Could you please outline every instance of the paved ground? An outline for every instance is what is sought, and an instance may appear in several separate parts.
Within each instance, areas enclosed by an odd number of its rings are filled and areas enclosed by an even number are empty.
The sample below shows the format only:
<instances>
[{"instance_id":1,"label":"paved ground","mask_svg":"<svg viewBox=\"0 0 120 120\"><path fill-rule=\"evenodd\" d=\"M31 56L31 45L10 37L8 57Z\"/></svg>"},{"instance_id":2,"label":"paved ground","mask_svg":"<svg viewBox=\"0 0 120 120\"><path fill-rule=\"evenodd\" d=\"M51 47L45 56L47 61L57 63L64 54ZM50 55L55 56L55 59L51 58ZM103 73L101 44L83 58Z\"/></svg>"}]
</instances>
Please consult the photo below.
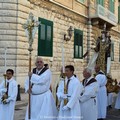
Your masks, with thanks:
<instances>
[{"instance_id":1,"label":"paved ground","mask_svg":"<svg viewBox=\"0 0 120 120\"><path fill-rule=\"evenodd\" d=\"M24 120L26 109L27 104L28 100L28 96L25 94L21 94L21 101L17 101L16 106L15 112L15 116L14 120ZM113 108L112 109L108 109L107 112L107 116L106 120L120 120L120 110L118 110L114 109L114 105L112 106Z\"/></svg>"},{"instance_id":2,"label":"paved ground","mask_svg":"<svg viewBox=\"0 0 120 120\"><path fill-rule=\"evenodd\" d=\"M120 120L120 110L112 109L111 109L107 111L107 119L105 120Z\"/></svg>"},{"instance_id":3,"label":"paved ground","mask_svg":"<svg viewBox=\"0 0 120 120\"><path fill-rule=\"evenodd\" d=\"M21 108L20 106L16 108L15 111L15 115L14 120L24 120L26 111L26 106L22 106Z\"/></svg>"},{"instance_id":4,"label":"paved ground","mask_svg":"<svg viewBox=\"0 0 120 120\"><path fill-rule=\"evenodd\" d=\"M26 94L21 94L21 101L17 101L16 104L15 108L15 112L14 117L15 115L14 120L24 120L26 111L26 108L28 100L28 95Z\"/></svg>"}]
</instances>

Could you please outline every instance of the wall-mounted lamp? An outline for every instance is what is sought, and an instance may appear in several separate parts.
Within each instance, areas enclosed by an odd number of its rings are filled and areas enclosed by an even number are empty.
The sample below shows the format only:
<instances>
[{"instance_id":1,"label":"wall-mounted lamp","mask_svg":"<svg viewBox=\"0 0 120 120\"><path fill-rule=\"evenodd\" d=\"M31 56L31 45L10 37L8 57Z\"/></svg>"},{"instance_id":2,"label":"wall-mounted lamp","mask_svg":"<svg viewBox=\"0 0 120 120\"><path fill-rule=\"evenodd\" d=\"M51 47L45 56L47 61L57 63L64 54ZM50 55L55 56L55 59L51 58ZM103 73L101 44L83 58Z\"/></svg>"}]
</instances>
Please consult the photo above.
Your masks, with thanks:
<instances>
[{"instance_id":1,"label":"wall-mounted lamp","mask_svg":"<svg viewBox=\"0 0 120 120\"><path fill-rule=\"evenodd\" d=\"M64 40L69 41L71 38L73 34L73 30L74 31L72 26L70 26L68 30L67 29L68 34L64 34Z\"/></svg>"}]
</instances>

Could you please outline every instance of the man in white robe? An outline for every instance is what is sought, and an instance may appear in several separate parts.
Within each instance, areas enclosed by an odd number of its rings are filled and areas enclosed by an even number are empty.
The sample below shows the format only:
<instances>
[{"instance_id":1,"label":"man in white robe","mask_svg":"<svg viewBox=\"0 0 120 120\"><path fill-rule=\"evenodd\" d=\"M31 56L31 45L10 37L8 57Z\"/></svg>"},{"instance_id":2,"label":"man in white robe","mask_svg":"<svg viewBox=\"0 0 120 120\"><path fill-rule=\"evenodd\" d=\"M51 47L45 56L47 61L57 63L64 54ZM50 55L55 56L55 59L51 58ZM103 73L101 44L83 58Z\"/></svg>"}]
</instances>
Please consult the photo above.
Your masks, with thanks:
<instances>
[{"instance_id":1,"label":"man in white robe","mask_svg":"<svg viewBox=\"0 0 120 120\"><path fill-rule=\"evenodd\" d=\"M119 90L116 100L115 105L115 109L119 109L120 111L120 90ZM120 81L118 85L120 88Z\"/></svg>"},{"instance_id":2,"label":"man in white robe","mask_svg":"<svg viewBox=\"0 0 120 120\"><path fill-rule=\"evenodd\" d=\"M82 81L84 87L81 95L79 99L80 99L81 107L81 113L83 114L81 114L83 118L82 120L97 120L97 99L98 85L97 81L92 77L92 69L86 68L85 68L83 72L83 75L85 79Z\"/></svg>"},{"instance_id":3,"label":"man in white robe","mask_svg":"<svg viewBox=\"0 0 120 120\"><path fill-rule=\"evenodd\" d=\"M50 88L51 78L51 73L50 69L46 68L45 69L44 63L42 58L37 58L36 61L36 67L37 65L36 69L33 70L33 73L29 73L29 76L31 76L31 92L29 89L29 80L27 79L25 83L25 91L29 93L30 95L31 93L31 119L29 120L56 120L57 118L57 109L55 105L55 100L54 102L53 96L49 88ZM26 116L25 120L28 120L28 110L27 108ZM36 74L35 72L36 70Z\"/></svg>"},{"instance_id":4,"label":"man in white robe","mask_svg":"<svg viewBox=\"0 0 120 120\"><path fill-rule=\"evenodd\" d=\"M77 79L74 75L74 67L71 65L69 65L65 67L65 71L66 77L65 82L66 86L64 87L64 80L61 81L58 88L57 93L58 99L60 102L60 106L59 111L58 120L81 120L81 112L79 98L81 92L83 87L82 86L82 85L78 79L78 77ZM64 99L67 99L68 100L67 104L64 104ZM66 88L67 90L67 94L64 94L64 88Z\"/></svg>"},{"instance_id":5,"label":"man in white robe","mask_svg":"<svg viewBox=\"0 0 120 120\"><path fill-rule=\"evenodd\" d=\"M112 108L113 100L113 93L111 92L112 93L107 93L107 106L110 110Z\"/></svg>"},{"instance_id":6,"label":"man in white robe","mask_svg":"<svg viewBox=\"0 0 120 120\"><path fill-rule=\"evenodd\" d=\"M106 87L107 79L104 73L100 70L100 66L96 65L95 67L95 71L97 74L95 78L97 81L99 86L98 95L97 93L98 107L98 120L102 120L106 118L107 104L107 92Z\"/></svg>"},{"instance_id":7,"label":"man in white robe","mask_svg":"<svg viewBox=\"0 0 120 120\"><path fill-rule=\"evenodd\" d=\"M18 87L17 89L17 84L13 77L14 71L12 69L8 69L6 72L6 79L7 77L6 82L7 88L5 88L5 79L0 85L0 120L14 120L14 112L15 104L17 95ZM4 98L4 99L3 101L3 97L5 94L9 97Z\"/></svg>"}]
</instances>

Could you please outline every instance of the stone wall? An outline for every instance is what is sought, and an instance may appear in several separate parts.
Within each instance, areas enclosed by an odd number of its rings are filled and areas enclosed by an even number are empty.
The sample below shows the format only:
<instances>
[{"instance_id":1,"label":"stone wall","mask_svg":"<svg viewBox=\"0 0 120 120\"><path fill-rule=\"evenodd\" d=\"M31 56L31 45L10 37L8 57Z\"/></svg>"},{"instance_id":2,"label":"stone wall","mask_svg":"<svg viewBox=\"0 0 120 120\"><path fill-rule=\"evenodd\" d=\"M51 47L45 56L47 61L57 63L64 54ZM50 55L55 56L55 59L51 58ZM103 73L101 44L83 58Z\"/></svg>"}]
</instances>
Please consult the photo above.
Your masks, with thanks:
<instances>
[{"instance_id":1,"label":"stone wall","mask_svg":"<svg viewBox=\"0 0 120 120\"><path fill-rule=\"evenodd\" d=\"M114 61L111 61L111 73L113 77L113 78L117 78L118 81L120 81L119 77L120 78L119 70L120 72L120 63L119 59L120 55L120 45L119 47L120 43L120 36L119 38L120 34L118 31L116 31L112 30L111 33L111 39L114 44Z\"/></svg>"},{"instance_id":2,"label":"stone wall","mask_svg":"<svg viewBox=\"0 0 120 120\"><path fill-rule=\"evenodd\" d=\"M28 16L29 12L32 12L36 18L40 17L48 20L53 21L53 57L44 57L45 61L45 62L49 64L51 68L50 68L53 74L53 87L55 82L59 77L60 71L60 70L62 63L62 58L61 60L62 52L61 46L63 39L64 35L69 27L69 26L73 26L74 28L83 30L84 32L84 52L86 52L86 47L87 30L87 26L85 25L86 21L86 18L67 10L60 7L49 2L41 2L38 6L33 4L24 4L24 1L21 0L19 4L18 11L18 43L17 60L18 58L17 65L17 80L22 84L23 84L24 78L27 74L28 68L28 50L27 52L28 45L24 30L23 29L21 26L21 24L23 24ZM82 78L82 73L84 65L84 60L78 60L74 59L73 53L73 49L74 45L73 40L74 36L73 36L71 41L68 42L64 41L65 57L65 65L70 64L74 65L76 70L75 72L78 76ZM33 44L33 48L34 50L32 54L32 67L34 67L34 64L35 58L37 55L37 48L38 38L37 33Z\"/></svg>"},{"instance_id":3,"label":"stone wall","mask_svg":"<svg viewBox=\"0 0 120 120\"><path fill-rule=\"evenodd\" d=\"M26 0L20 0L18 1L14 0L8 1L10 0L5 0L7 1L2 2L1 8L2 8L4 12L0 12L0 14L4 13L6 16L1 15L1 19L2 24L0 24L0 30L2 35L0 40L1 50L1 54L4 54L4 47L6 46L8 47L7 60L7 68L13 68L15 71L15 77L18 83L23 87L25 78L26 78L28 70L28 57L29 59L28 52L28 41L23 28L22 29L22 24L25 23L29 13L32 12L36 18L40 17L48 20L53 21L53 51L53 57L44 57L45 61L45 63L48 63L53 74L53 87L55 82L55 81L59 79L60 70L62 63L62 58L61 60L62 52L61 46L63 39L64 35L69 27L69 26L73 26L74 28L79 29L84 31L84 42L83 40L84 46L84 54L86 51L87 27L86 23L87 21L85 17L83 17L76 13L69 11L49 2L43 1L41 0L39 5L35 5L31 3ZM82 74L83 68L86 64L85 65L84 60L80 60L74 59L73 53L74 41L73 42L74 35L71 40L71 41L68 42L64 41L65 55L65 65L70 64L74 65L75 67L75 73L81 78L82 78ZM34 63L37 53L38 35L36 34L33 46L34 51L32 53L32 68L35 66ZM4 71L4 59L1 58L1 62L0 63L2 67L1 68L1 75Z\"/></svg>"},{"instance_id":4,"label":"stone wall","mask_svg":"<svg viewBox=\"0 0 120 120\"><path fill-rule=\"evenodd\" d=\"M16 50L17 42L17 16L18 16L16 0L0 0L0 77L2 80L2 75L5 71L4 65L5 63L4 56L5 52L5 48L7 48L7 62L6 60L7 68L5 69L11 68L15 70L13 71L16 71L17 61L16 62L17 58L17 48Z\"/></svg>"}]
</instances>

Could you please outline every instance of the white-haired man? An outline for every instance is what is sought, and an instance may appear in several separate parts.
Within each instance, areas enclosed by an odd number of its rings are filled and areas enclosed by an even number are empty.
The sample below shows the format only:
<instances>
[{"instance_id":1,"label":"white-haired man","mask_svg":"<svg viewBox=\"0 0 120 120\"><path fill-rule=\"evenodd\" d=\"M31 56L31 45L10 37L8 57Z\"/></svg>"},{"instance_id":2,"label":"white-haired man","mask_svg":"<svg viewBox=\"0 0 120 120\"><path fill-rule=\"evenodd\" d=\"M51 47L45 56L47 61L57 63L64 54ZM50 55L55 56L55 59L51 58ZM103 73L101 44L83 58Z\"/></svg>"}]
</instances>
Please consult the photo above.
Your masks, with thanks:
<instances>
[{"instance_id":1,"label":"white-haired man","mask_svg":"<svg viewBox=\"0 0 120 120\"><path fill-rule=\"evenodd\" d=\"M29 88L29 84L28 80L26 80L25 87L26 93L27 91L30 95L31 93L31 120L56 120L57 118L57 109L55 105L55 104L51 91L49 90L51 81L51 72L49 68L48 70L48 68L44 66L44 63L42 58L37 58L36 61L36 67L37 68L33 69L33 73L29 73L29 75L31 78L31 92ZM26 116L25 120L28 120L28 111L27 109Z\"/></svg>"},{"instance_id":2,"label":"white-haired man","mask_svg":"<svg viewBox=\"0 0 120 120\"><path fill-rule=\"evenodd\" d=\"M92 76L92 70L88 68L85 68L83 72L84 80L83 79L82 83L84 87L83 86L83 91L80 97L81 106L81 110L82 114L81 114L83 118L82 120L97 120L97 102L96 98L98 89L98 84L96 80L96 78L95 80Z\"/></svg>"}]
</instances>

